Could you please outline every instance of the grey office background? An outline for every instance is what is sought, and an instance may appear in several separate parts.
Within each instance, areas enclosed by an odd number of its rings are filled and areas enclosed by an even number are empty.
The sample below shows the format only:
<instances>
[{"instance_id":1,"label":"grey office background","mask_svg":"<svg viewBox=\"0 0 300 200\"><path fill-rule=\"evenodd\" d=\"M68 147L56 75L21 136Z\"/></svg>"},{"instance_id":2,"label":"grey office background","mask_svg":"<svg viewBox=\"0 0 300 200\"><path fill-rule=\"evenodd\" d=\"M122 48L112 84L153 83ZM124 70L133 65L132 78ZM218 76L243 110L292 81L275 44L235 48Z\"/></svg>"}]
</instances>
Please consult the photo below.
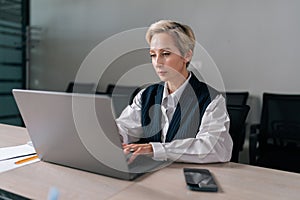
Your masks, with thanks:
<instances>
[{"instance_id":1,"label":"grey office background","mask_svg":"<svg viewBox=\"0 0 300 200\"><path fill-rule=\"evenodd\" d=\"M289 93L300 93L299 65L300 61L300 36L300 1L296 0L183 0L154 0L150 1L134 0L90 0L86 1L74 0L31 0L31 25L41 28L39 41L31 51L30 78L30 89L39 89L64 91L70 81L74 80L77 72L83 60L96 45L113 35L131 29L145 27L160 19L172 19L188 24L193 28L198 42L206 49L217 65L222 77L227 91L249 91L250 95L249 103L251 108L248 118L248 123L254 123L259 121L261 105L261 97L263 92ZM131 85L156 78L149 64L142 70L137 70L134 76L136 80L129 78L123 81L124 84ZM148 55L143 55L140 51L139 56L126 56L122 61L116 62L114 69L120 69L125 66L129 66L138 59L149 61ZM115 73L108 73L100 86L100 90L111 82L116 82Z\"/></svg>"},{"instance_id":2,"label":"grey office background","mask_svg":"<svg viewBox=\"0 0 300 200\"><path fill-rule=\"evenodd\" d=\"M11 91L14 88L26 88L26 72L28 49L27 30L29 22L28 0L15 0L13 1L0 1L0 123L4 123L16 125L22 125L23 123Z\"/></svg>"}]
</instances>

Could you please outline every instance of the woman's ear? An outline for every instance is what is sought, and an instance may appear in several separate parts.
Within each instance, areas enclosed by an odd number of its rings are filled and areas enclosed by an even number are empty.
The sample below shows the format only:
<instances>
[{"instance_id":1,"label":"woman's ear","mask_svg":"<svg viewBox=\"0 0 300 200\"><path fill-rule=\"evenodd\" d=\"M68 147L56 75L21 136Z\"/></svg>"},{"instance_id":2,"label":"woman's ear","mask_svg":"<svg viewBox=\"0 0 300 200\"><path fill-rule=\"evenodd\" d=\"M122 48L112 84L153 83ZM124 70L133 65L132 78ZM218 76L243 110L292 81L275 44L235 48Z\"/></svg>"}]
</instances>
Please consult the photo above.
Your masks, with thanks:
<instances>
[{"instance_id":1,"label":"woman's ear","mask_svg":"<svg viewBox=\"0 0 300 200\"><path fill-rule=\"evenodd\" d=\"M184 58L186 62L187 63L191 61L193 54L192 50L190 50L185 54Z\"/></svg>"}]
</instances>

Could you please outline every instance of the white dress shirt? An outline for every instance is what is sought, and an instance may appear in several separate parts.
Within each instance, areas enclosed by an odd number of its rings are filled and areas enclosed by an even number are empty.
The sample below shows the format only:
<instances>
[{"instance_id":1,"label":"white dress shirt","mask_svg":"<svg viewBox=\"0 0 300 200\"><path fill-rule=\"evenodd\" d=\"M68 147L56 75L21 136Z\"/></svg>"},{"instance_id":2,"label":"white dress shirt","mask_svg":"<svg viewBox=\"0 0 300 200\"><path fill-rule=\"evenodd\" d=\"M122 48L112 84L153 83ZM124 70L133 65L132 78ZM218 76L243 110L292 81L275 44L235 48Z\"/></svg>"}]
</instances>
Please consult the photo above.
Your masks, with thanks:
<instances>
[{"instance_id":1,"label":"white dress shirt","mask_svg":"<svg viewBox=\"0 0 300 200\"><path fill-rule=\"evenodd\" d=\"M230 122L226 108L225 98L221 95L217 95L207 107L203 115L200 127L195 138L178 139L170 142L165 142L167 131L178 102L182 93L187 85L191 76L174 92L171 94L168 93L167 84L165 83L161 106L162 114L161 124L162 130L161 142L150 142L153 149L153 159L158 160L173 160L179 162L206 163L219 162L226 162L230 160L233 143L229 133L229 126ZM120 134L123 138L123 143L129 143L138 141L143 135L143 129L141 123L141 96L144 90L142 90L135 97L132 104L126 107L116 121Z\"/></svg>"}]
</instances>

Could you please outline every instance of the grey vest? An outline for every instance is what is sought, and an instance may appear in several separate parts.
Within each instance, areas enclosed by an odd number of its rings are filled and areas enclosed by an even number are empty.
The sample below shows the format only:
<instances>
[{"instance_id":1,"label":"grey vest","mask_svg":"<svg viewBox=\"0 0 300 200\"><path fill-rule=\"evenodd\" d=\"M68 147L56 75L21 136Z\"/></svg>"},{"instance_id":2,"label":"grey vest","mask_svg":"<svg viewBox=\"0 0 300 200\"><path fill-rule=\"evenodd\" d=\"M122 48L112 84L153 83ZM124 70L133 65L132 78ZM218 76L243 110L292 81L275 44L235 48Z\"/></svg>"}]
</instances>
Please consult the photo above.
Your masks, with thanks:
<instances>
[{"instance_id":1,"label":"grey vest","mask_svg":"<svg viewBox=\"0 0 300 200\"><path fill-rule=\"evenodd\" d=\"M201 123L202 117L207 107L210 103L215 97L218 93L216 90L204 83L199 81L193 73L192 74L189 83L186 87L181 96L178 103L168 129L166 138L166 142L178 139L193 138L195 137L199 129ZM164 86L163 82L149 86L142 94L141 100L142 102L142 112L141 123L144 131L144 135L138 143L161 142L161 115L162 117L161 108L161 103L163 94Z\"/></svg>"}]
</instances>

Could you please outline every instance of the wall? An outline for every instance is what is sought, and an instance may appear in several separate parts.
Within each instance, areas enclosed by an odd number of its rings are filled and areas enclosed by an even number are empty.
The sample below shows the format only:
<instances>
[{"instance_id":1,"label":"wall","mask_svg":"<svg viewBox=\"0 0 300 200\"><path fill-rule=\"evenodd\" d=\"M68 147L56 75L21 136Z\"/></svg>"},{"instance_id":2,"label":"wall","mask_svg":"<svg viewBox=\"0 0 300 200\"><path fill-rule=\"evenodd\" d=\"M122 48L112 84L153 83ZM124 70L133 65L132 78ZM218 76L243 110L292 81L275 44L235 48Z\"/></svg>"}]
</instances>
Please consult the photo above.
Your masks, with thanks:
<instances>
[{"instance_id":1,"label":"wall","mask_svg":"<svg viewBox=\"0 0 300 200\"><path fill-rule=\"evenodd\" d=\"M263 92L294 93L300 93L299 65L300 61L300 41L299 37L300 33L299 13L300 1L294 0L189 0L182 1L176 0L171 1L157 0L148 1L134 0L109 0L105 1L91 0L86 1L74 0L31 0L31 25L43 28L40 36L41 40L32 50L30 79L31 83L31 88L64 91L68 83L74 79L83 60L96 45L115 34L128 30L147 26L160 19L171 19L180 21L190 25L194 30L197 40L207 51L216 63L223 79L227 91L249 91L251 95L249 101L251 109L248 121L255 122L259 121L260 105L260 98ZM138 70L123 80L125 84L133 84L155 80L156 76L151 69L148 56L146 51L141 50L123 55L115 61L113 69L119 69L133 65L143 65L143 70ZM107 72L99 87L102 91L110 81L116 81L116 74ZM103 68L101 61L99 61L99 68Z\"/></svg>"}]
</instances>

